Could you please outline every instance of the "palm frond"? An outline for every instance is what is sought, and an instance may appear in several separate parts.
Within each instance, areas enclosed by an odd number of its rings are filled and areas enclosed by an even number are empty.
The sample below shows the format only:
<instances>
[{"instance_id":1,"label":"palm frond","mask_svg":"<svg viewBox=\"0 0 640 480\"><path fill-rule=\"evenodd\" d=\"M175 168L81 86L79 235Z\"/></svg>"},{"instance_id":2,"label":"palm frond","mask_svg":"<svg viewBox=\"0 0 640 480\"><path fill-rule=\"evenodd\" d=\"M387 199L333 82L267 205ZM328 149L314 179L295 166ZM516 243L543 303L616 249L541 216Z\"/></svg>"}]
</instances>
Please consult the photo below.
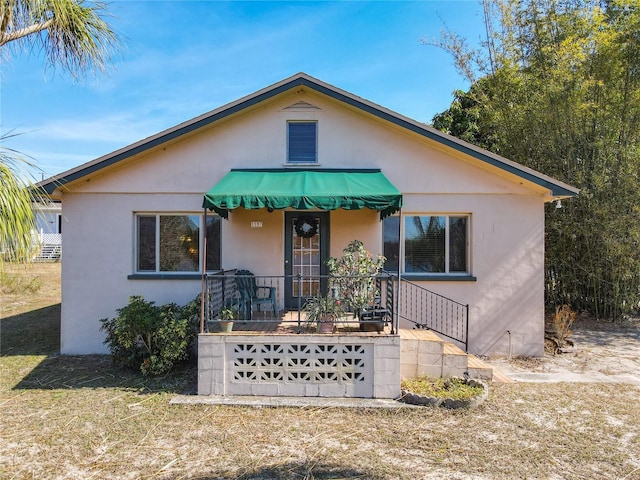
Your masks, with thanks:
<instances>
[{"instance_id":1,"label":"palm frond","mask_svg":"<svg viewBox=\"0 0 640 480\"><path fill-rule=\"evenodd\" d=\"M118 46L118 37L103 17L107 16L106 5L102 2L86 2L82 0L3 0L0 5L0 46L8 44L14 49L19 49L33 51L39 48L45 52L48 66L61 67L76 77L86 76L90 71L104 71L111 57L111 52Z\"/></svg>"}]
</instances>

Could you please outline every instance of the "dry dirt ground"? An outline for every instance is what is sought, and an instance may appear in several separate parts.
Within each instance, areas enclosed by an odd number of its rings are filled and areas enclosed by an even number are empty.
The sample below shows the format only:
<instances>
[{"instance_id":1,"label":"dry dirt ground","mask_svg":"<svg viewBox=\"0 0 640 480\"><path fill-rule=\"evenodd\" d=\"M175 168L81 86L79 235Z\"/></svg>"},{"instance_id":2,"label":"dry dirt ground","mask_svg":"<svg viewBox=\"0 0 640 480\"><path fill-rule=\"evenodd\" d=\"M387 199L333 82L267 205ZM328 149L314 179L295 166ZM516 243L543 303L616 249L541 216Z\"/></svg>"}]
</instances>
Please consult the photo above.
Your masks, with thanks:
<instances>
[{"instance_id":1,"label":"dry dirt ground","mask_svg":"<svg viewBox=\"0 0 640 480\"><path fill-rule=\"evenodd\" d=\"M640 385L640 316L617 324L602 323L598 324L584 320L577 322L569 339L575 344L572 352L553 355L549 353L540 358L489 358L488 362L516 381L523 382L572 382L595 383L623 383Z\"/></svg>"},{"instance_id":2,"label":"dry dirt ground","mask_svg":"<svg viewBox=\"0 0 640 480\"><path fill-rule=\"evenodd\" d=\"M459 480L640 480L640 386L627 383L492 383L487 400L474 410L338 408L328 407L278 408L205 405L173 405L168 402L179 393L190 391L198 373L187 364L167 377L148 378L135 371L123 371L113 366L109 357L98 355L74 356L58 354L60 331L60 264L30 266L23 283L13 282L6 291L0 288L0 479L103 480L298 480L329 479L410 480L444 479ZM561 366L574 375L606 382L635 379L638 371L638 324L625 327L575 328L576 354L532 360L513 359L504 365L516 372L552 376ZM36 293L23 289L35 276L43 287Z\"/></svg>"}]
</instances>

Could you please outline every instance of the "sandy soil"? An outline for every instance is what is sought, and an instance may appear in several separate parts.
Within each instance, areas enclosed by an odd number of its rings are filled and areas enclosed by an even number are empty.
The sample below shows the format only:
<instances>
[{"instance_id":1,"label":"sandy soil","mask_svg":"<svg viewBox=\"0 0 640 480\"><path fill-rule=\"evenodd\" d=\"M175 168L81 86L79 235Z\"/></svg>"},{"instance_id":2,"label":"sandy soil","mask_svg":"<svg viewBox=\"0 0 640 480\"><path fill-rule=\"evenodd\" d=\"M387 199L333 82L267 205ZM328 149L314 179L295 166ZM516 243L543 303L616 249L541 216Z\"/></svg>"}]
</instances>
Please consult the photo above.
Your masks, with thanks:
<instances>
[{"instance_id":1,"label":"sandy soil","mask_svg":"<svg viewBox=\"0 0 640 480\"><path fill-rule=\"evenodd\" d=\"M640 385L640 318L633 318L621 324L597 324L593 322L583 321L574 325L570 338L575 344L572 353L548 354L540 358L489 358L488 362L516 381L529 382L590 382L623 383Z\"/></svg>"}]
</instances>

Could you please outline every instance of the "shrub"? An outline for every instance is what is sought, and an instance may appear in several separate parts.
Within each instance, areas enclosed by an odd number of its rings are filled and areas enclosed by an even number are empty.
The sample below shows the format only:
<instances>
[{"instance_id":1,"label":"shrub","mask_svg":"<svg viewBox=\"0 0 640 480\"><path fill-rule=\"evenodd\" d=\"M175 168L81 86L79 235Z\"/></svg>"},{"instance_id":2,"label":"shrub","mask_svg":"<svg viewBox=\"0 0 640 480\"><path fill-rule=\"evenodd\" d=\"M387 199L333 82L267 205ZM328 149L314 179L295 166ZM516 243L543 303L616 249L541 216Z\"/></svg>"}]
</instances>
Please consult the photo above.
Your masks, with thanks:
<instances>
[{"instance_id":1,"label":"shrub","mask_svg":"<svg viewBox=\"0 0 640 480\"><path fill-rule=\"evenodd\" d=\"M374 256L366 250L363 243L358 240L353 240L343 250L343 256L339 258L330 258L326 261L333 284L338 286L340 294L344 299L354 315L359 314L363 308L374 303L379 292L376 287L375 278L382 270L386 258L381 255Z\"/></svg>"},{"instance_id":2,"label":"shrub","mask_svg":"<svg viewBox=\"0 0 640 480\"><path fill-rule=\"evenodd\" d=\"M559 307L556 307L556 311L552 319L552 323L557 339L562 342L566 342L570 334L572 333L570 329L576 318L576 314L569 305L563 305Z\"/></svg>"},{"instance_id":3,"label":"shrub","mask_svg":"<svg viewBox=\"0 0 640 480\"><path fill-rule=\"evenodd\" d=\"M104 343L109 346L114 363L122 367L140 369L144 375L160 375L168 372L176 363L188 358L191 345L196 338L197 330L197 316L200 306L198 298L182 307L172 303L157 307L153 301L145 301L142 296L131 296L128 305L117 310L117 316L112 319L102 319L102 329L107 335Z\"/></svg>"}]
</instances>

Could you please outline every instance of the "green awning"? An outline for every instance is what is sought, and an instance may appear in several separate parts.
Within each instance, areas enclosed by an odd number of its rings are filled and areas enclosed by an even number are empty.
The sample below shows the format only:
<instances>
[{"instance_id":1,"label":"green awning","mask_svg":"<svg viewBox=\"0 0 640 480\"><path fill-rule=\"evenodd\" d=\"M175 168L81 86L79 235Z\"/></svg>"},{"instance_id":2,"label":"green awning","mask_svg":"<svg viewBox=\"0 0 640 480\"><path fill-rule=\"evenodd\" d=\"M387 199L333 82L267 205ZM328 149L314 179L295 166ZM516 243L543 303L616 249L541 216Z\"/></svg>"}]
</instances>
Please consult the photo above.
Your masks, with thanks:
<instances>
[{"instance_id":1,"label":"green awning","mask_svg":"<svg viewBox=\"0 0 640 480\"><path fill-rule=\"evenodd\" d=\"M402 205L402 195L378 169L322 169L307 170L277 169L233 169L204 195L203 207L214 211L223 217L228 219L228 211L240 207L247 209L260 209L264 208L276 210L291 208L298 210L318 209L323 210L333 210L337 209L354 210L365 208L380 211L381 219L399 210Z\"/></svg>"}]
</instances>

